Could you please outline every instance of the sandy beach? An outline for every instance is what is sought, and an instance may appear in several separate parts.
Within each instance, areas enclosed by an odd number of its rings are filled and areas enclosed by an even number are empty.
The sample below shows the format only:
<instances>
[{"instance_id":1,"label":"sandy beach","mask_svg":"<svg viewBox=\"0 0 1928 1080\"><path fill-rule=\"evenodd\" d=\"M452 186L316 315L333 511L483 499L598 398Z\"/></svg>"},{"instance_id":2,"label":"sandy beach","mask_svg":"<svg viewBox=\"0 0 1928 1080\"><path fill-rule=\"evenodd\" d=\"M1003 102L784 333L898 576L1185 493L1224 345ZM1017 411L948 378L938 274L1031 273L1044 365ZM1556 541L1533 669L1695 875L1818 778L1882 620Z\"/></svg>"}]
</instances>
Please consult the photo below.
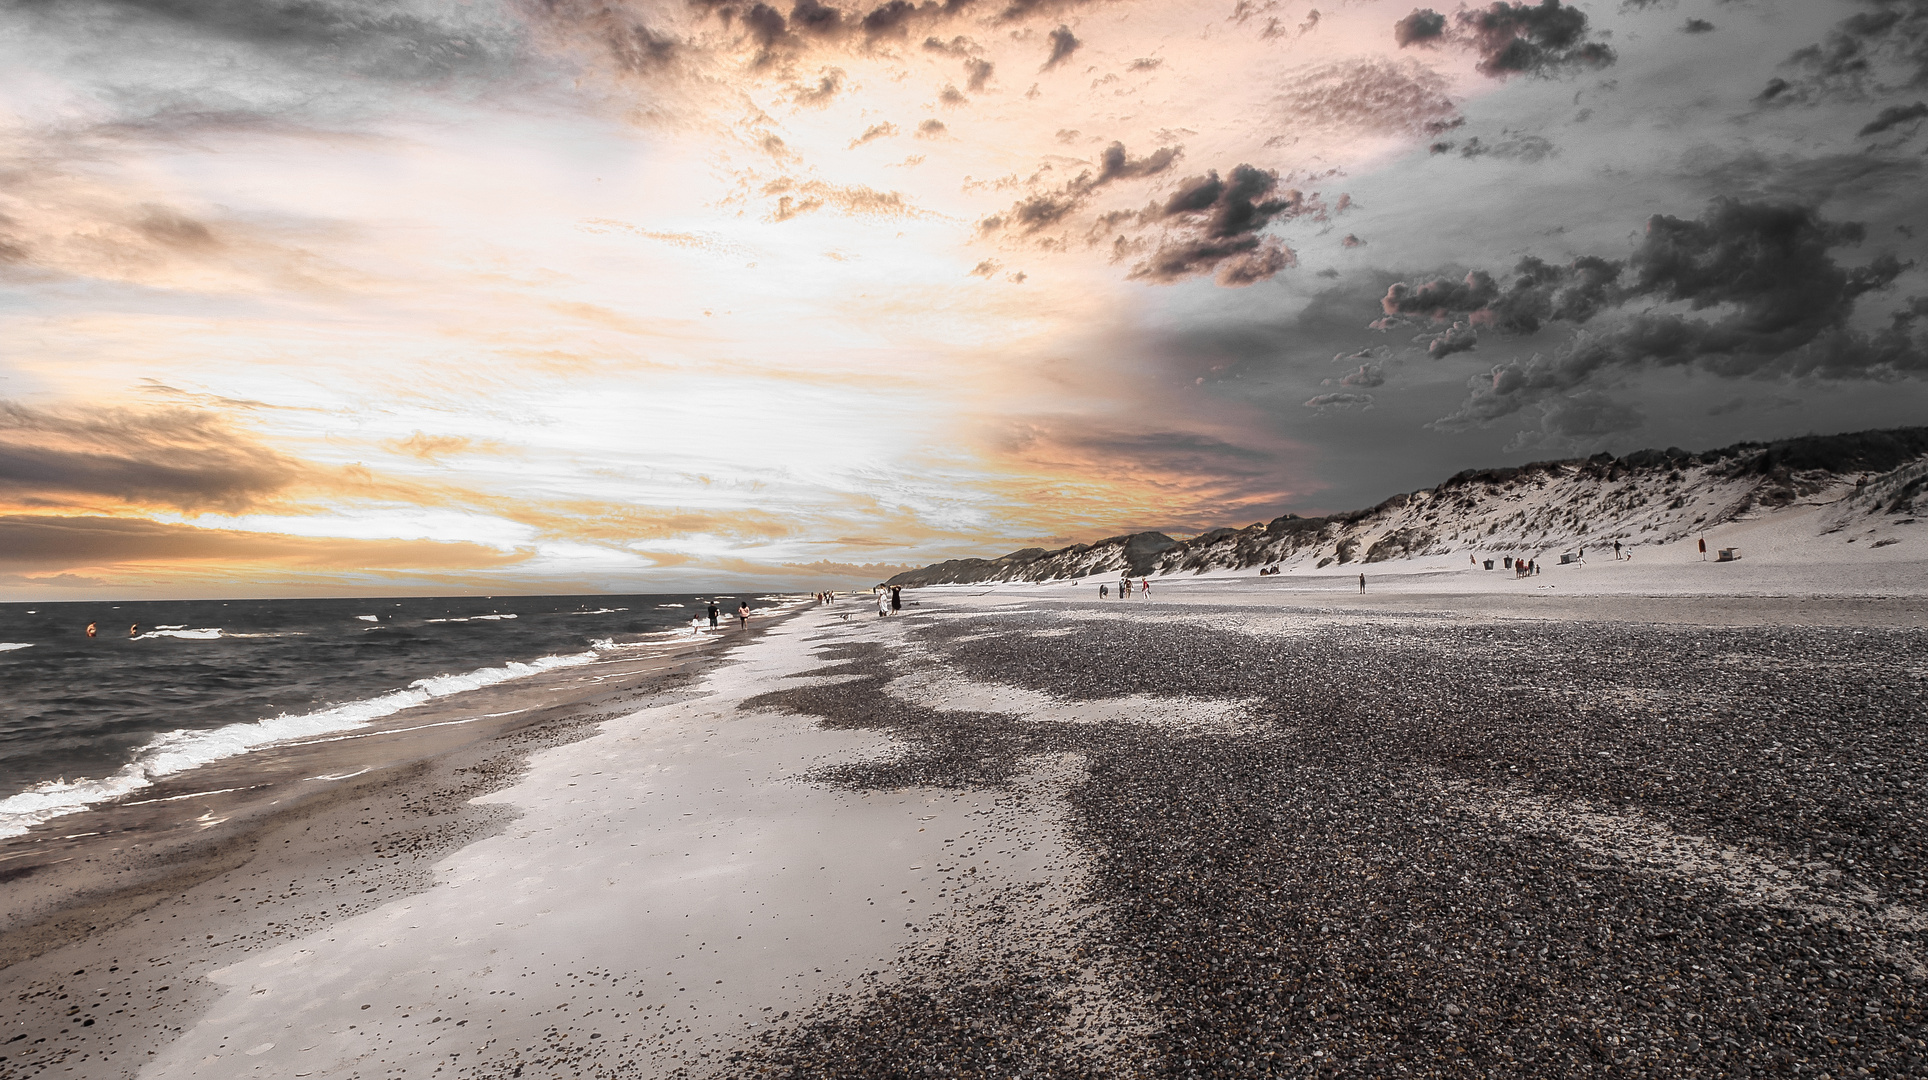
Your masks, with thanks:
<instances>
[{"instance_id":1,"label":"sandy beach","mask_svg":"<svg viewBox=\"0 0 1928 1080\"><path fill-rule=\"evenodd\" d=\"M581 673L437 704L476 715L540 693L548 711L499 734L419 747L365 778L263 809L218 844L158 838L179 860L77 845L78 861L10 879L0 1076L603 1076L1904 1075L1928 1068L1928 929L1927 580L1919 565L1858 588L1763 561L1706 589L1713 566L1567 567L1525 580L1415 561L1344 574L1154 579L1150 597L1098 600L1095 581L909 591L900 617L855 599L775 618L722 651L665 659L596 683Z\"/></svg>"}]
</instances>

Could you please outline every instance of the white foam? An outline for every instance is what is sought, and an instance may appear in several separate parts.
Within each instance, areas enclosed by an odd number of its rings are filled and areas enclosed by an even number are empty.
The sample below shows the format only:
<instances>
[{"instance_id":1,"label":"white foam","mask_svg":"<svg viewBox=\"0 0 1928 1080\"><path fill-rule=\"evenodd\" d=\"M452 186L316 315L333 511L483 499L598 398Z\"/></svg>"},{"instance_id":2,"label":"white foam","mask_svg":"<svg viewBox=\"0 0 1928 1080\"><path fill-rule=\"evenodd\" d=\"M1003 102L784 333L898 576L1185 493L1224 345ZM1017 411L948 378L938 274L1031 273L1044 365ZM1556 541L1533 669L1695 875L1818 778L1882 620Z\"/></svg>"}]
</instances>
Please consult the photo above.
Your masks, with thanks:
<instances>
[{"instance_id":1,"label":"white foam","mask_svg":"<svg viewBox=\"0 0 1928 1080\"><path fill-rule=\"evenodd\" d=\"M376 615L358 615L354 617L358 620L373 622L379 621L379 617Z\"/></svg>"},{"instance_id":2,"label":"white foam","mask_svg":"<svg viewBox=\"0 0 1928 1080\"><path fill-rule=\"evenodd\" d=\"M194 640L213 640L223 637L223 631L219 628L200 628L196 629L162 628L136 636L133 640L149 640L159 638L172 638Z\"/></svg>"},{"instance_id":3,"label":"white foam","mask_svg":"<svg viewBox=\"0 0 1928 1080\"><path fill-rule=\"evenodd\" d=\"M0 652L10 651L34 647L34 643L0 643Z\"/></svg>"},{"instance_id":4,"label":"white foam","mask_svg":"<svg viewBox=\"0 0 1928 1080\"><path fill-rule=\"evenodd\" d=\"M418 680L406 688L304 714L286 715L199 731L178 730L159 735L136 750L134 760L109 777L47 781L0 801L0 838L19 835L42 822L126 797L168 776L274 744L352 730L431 700L555 669L594 663L602 651L635 646L617 646L612 640L598 640L588 652L553 656Z\"/></svg>"},{"instance_id":5,"label":"white foam","mask_svg":"<svg viewBox=\"0 0 1928 1080\"><path fill-rule=\"evenodd\" d=\"M472 617L477 621L501 620L518 618L517 614L491 614Z\"/></svg>"},{"instance_id":6,"label":"white foam","mask_svg":"<svg viewBox=\"0 0 1928 1080\"><path fill-rule=\"evenodd\" d=\"M613 609L607 608L603 608L590 611L583 611L563 613L569 615L595 615L609 613L625 612L630 609L626 608Z\"/></svg>"}]
</instances>

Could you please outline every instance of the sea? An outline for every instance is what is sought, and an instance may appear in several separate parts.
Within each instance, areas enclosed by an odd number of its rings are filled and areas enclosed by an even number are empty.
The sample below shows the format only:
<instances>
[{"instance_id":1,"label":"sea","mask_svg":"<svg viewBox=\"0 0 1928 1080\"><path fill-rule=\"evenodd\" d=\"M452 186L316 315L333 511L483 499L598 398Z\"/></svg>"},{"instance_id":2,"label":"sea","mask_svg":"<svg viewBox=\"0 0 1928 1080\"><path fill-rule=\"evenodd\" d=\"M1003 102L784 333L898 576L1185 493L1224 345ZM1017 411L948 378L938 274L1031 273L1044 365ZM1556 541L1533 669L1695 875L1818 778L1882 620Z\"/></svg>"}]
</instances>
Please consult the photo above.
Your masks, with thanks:
<instances>
[{"instance_id":1,"label":"sea","mask_svg":"<svg viewBox=\"0 0 1928 1080\"><path fill-rule=\"evenodd\" d=\"M690 621L714 600L727 620L742 601L754 610L782 603L780 595L632 595L21 603L0 604L0 838L23 834L38 823L131 796L166 777L282 742L354 730L434 699L651 646L690 634Z\"/></svg>"}]
</instances>

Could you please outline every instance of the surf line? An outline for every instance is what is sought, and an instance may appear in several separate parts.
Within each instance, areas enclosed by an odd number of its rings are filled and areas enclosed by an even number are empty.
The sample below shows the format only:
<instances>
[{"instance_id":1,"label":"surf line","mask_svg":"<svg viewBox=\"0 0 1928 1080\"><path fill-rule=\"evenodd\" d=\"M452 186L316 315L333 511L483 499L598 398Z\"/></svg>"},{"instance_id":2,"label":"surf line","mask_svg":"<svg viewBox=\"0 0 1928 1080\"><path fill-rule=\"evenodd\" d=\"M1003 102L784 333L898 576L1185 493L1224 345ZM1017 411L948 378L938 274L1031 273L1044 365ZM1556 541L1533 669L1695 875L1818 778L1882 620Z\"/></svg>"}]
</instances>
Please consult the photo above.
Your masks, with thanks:
<instances>
[{"instance_id":1,"label":"surf line","mask_svg":"<svg viewBox=\"0 0 1928 1080\"><path fill-rule=\"evenodd\" d=\"M480 719L507 716L529 711L536 707L480 715L463 719L392 729L359 732L323 739L277 744L281 747L295 747L315 745L345 740L403 733L445 726L450 726L474 722ZM307 778L310 779L340 779L344 777L330 776Z\"/></svg>"},{"instance_id":2,"label":"surf line","mask_svg":"<svg viewBox=\"0 0 1928 1080\"><path fill-rule=\"evenodd\" d=\"M268 785L248 785L200 792L196 792L173 796L129 802L118 804L125 807L153 804L215 795L258 788Z\"/></svg>"}]
</instances>

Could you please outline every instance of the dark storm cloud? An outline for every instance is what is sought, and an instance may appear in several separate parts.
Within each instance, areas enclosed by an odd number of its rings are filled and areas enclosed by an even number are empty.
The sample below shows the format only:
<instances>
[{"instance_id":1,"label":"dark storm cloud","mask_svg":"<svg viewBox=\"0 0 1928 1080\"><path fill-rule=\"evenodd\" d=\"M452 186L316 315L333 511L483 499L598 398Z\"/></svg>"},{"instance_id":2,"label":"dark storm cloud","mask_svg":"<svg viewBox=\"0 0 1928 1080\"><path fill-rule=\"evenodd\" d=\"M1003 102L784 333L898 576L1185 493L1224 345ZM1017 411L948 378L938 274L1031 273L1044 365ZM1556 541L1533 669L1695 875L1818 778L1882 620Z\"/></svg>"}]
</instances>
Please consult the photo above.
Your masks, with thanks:
<instances>
[{"instance_id":1,"label":"dark storm cloud","mask_svg":"<svg viewBox=\"0 0 1928 1080\"><path fill-rule=\"evenodd\" d=\"M1425 44L1440 40L1445 36L1447 21L1445 16L1430 9L1417 9L1394 24L1394 40L1402 47L1414 44Z\"/></svg>"},{"instance_id":2,"label":"dark storm cloud","mask_svg":"<svg viewBox=\"0 0 1928 1080\"><path fill-rule=\"evenodd\" d=\"M1682 27L1682 33L1697 34L1712 32L1716 29L1714 24L1704 19L1698 18L1689 18Z\"/></svg>"},{"instance_id":3,"label":"dark storm cloud","mask_svg":"<svg viewBox=\"0 0 1928 1080\"><path fill-rule=\"evenodd\" d=\"M1400 318L1452 319L1510 334L1531 334L1550 320L1582 325L1609 311L1620 316L1606 331L1577 338L1555 354L1500 365L1477 381L1471 398L1437 425L1449 429L1492 422L1532 405L1547 407L1614 373L1650 365L1694 368L1720 376L1771 374L1839 379L1893 378L1928 374L1928 346L1914 332L1922 313L1912 301L1881 331L1868 333L1848 325L1860 297L1891 284L1905 268L1891 255L1879 254L1862 266L1842 267L1833 253L1865 239L1861 225L1826 221L1813 207L1745 203L1722 198L1694 221L1660 214L1650 219L1641 245L1623 262L1588 256L1561 268L1528 257L1504 283L1483 272L1391 286L1381 304L1390 325ZM1710 319L1656 308L1652 305L1684 305L1689 312L1717 311Z\"/></svg>"},{"instance_id":4,"label":"dark storm cloud","mask_svg":"<svg viewBox=\"0 0 1928 1080\"><path fill-rule=\"evenodd\" d=\"M1165 243L1147 259L1133 268L1130 278L1161 283L1169 283L1216 270L1221 284L1229 286L1249 285L1271 277L1296 263L1296 254L1276 238L1245 235L1222 238L1192 238Z\"/></svg>"},{"instance_id":5,"label":"dark storm cloud","mask_svg":"<svg viewBox=\"0 0 1928 1080\"><path fill-rule=\"evenodd\" d=\"M0 565L23 570L135 563L194 561L249 562L270 561L308 568L329 568L369 571L434 568L453 569L497 567L523 561L533 554L532 550L504 552L475 543L419 540L366 540L306 537L205 528L135 519L69 516L0 515Z\"/></svg>"},{"instance_id":6,"label":"dark storm cloud","mask_svg":"<svg viewBox=\"0 0 1928 1080\"><path fill-rule=\"evenodd\" d=\"M1296 263L1296 254L1276 238L1259 236L1261 231L1276 221L1309 215L1325 218L1325 205L1295 189L1278 191L1278 174L1242 163L1223 178L1215 171L1183 181L1163 204L1146 209L1140 220L1165 225L1174 232L1153 255L1133 268L1130 277L1164 283L1217 270L1221 285L1245 285L1267 278Z\"/></svg>"},{"instance_id":7,"label":"dark storm cloud","mask_svg":"<svg viewBox=\"0 0 1928 1080\"><path fill-rule=\"evenodd\" d=\"M505 65L518 50L512 37L501 29L436 18L422 11L333 0L10 0L1 7L84 39L146 38L157 32L238 44L254 51L374 78L401 80L437 78L467 70Z\"/></svg>"},{"instance_id":8,"label":"dark storm cloud","mask_svg":"<svg viewBox=\"0 0 1928 1080\"><path fill-rule=\"evenodd\" d=\"M1825 96L1866 97L1888 86L1920 87L1928 84L1928 4L1920 0L1871 0L1871 10L1862 10L1837 23L1821 41L1793 52L1786 64L1798 73L1791 79L1777 77L1768 83L1759 100L1772 102L1805 101Z\"/></svg>"},{"instance_id":9,"label":"dark storm cloud","mask_svg":"<svg viewBox=\"0 0 1928 1080\"><path fill-rule=\"evenodd\" d=\"M988 61L974 58L965 61L965 69L967 77L967 88L974 92L985 90L995 70L994 65Z\"/></svg>"},{"instance_id":10,"label":"dark storm cloud","mask_svg":"<svg viewBox=\"0 0 1928 1080\"><path fill-rule=\"evenodd\" d=\"M1918 101L1910 105L1902 106L1891 106L1880 111L1876 118L1859 130L1858 136L1867 136L1882 133L1901 124L1928 116L1928 102Z\"/></svg>"},{"instance_id":11,"label":"dark storm cloud","mask_svg":"<svg viewBox=\"0 0 1928 1080\"><path fill-rule=\"evenodd\" d=\"M1049 54L1040 71L1051 70L1072 56L1082 43L1067 26L1061 25L1049 34L1050 47Z\"/></svg>"},{"instance_id":12,"label":"dark storm cloud","mask_svg":"<svg viewBox=\"0 0 1928 1080\"><path fill-rule=\"evenodd\" d=\"M1522 74L1553 75L1573 68L1597 68L1612 65L1617 55L1605 43L1590 39L1588 18L1583 11L1555 0L1541 0L1539 4L1495 2L1486 7L1456 12L1449 30L1446 18L1432 9L1417 9L1394 24L1394 40L1402 47L1449 42L1472 50L1478 55L1477 70L1494 78Z\"/></svg>"},{"instance_id":13,"label":"dark storm cloud","mask_svg":"<svg viewBox=\"0 0 1928 1080\"><path fill-rule=\"evenodd\" d=\"M21 505L71 505L74 499L110 498L128 503L170 507L185 512L239 512L293 485L300 471L298 463L249 440L213 414L192 409L40 411L10 402L0 402L0 496Z\"/></svg>"}]
</instances>

